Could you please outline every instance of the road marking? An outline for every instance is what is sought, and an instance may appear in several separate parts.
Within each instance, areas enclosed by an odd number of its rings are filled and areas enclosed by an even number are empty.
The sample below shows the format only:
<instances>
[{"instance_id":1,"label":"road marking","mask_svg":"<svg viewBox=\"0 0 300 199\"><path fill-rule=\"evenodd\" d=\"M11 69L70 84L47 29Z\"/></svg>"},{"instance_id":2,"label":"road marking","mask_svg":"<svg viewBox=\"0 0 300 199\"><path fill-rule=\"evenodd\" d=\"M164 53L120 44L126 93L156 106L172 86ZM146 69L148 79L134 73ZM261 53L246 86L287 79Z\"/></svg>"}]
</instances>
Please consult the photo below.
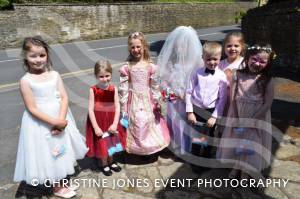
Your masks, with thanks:
<instances>
[{"instance_id":1,"label":"road marking","mask_svg":"<svg viewBox=\"0 0 300 199\"><path fill-rule=\"evenodd\" d=\"M219 34L224 34L221 32L217 32L213 33L210 33L206 34L198 35L199 37L204 36L214 35Z\"/></svg>"},{"instance_id":2,"label":"road marking","mask_svg":"<svg viewBox=\"0 0 300 199\"><path fill-rule=\"evenodd\" d=\"M86 69L70 72L61 74L62 79L67 79L72 77L76 77L82 75L87 75L93 72L93 68L88 68L90 69ZM19 82L14 82L16 83L12 83L0 85L0 90L1 94L3 92L15 90L19 88ZM112 67L113 68L121 66L125 62L120 62L122 63L113 64Z\"/></svg>"},{"instance_id":3,"label":"road marking","mask_svg":"<svg viewBox=\"0 0 300 199\"><path fill-rule=\"evenodd\" d=\"M86 51L95 51L100 50L111 49L115 48L126 47L127 45L127 44L125 45L120 45L105 47L99 48L89 49ZM204 36L214 35L219 34L223 34L220 32L213 32L215 33L211 33L198 35L199 37ZM1 60L0 63L7 62L18 61L22 59L11 59L9 60ZM168 34L166 33L159 33L157 34L154 35L164 34ZM56 44L53 46L58 45L63 45L61 44ZM154 42L150 42L148 43L152 43Z\"/></svg>"},{"instance_id":4,"label":"road marking","mask_svg":"<svg viewBox=\"0 0 300 199\"><path fill-rule=\"evenodd\" d=\"M127 45L127 44L125 45L119 45L107 47L97 48L89 49L86 51L93 51L100 50L109 49L122 47L126 47ZM214 32L216 33L211 33L198 35L199 37L204 36L214 35L219 34L223 34L220 32ZM154 40L153 42L149 42L150 44L155 42ZM166 34L164 33L159 33L162 34Z\"/></svg>"},{"instance_id":5,"label":"road marking","mask_svg":"<svg viewBox=\"0 0 300 199\"><path fill-rule=\"evenodd\" d=\"M61 77L65 79L66 78L82 75L82 74L87 73L87 74L92 72L93 69L83 69L85 70L80 70L72 72L61 74ZM0 85L0 92L14 90L19 88L19 83L9 83L11 84L6 84ZM128 46L126 45L115 45L117 46L104 47L102 48L88 49L88 51L93 51L97 50L108 49L121 47ZM214 35L219 34L224 34L220 32L214 32L216 33L211 33L198 35L199 37L204 36ZM12 59L10 60L4 60L0 61L0 63L3 62L16 61L21 59ZM120 64L119 62L118 64L111 65L114 67ZM152 43L154 42L149 42ZM162 32L161 34L163 34Z\"/></svg>"},{"instance_id":6,"label":"road marking","mask_svg":"<svg viewBox=\"0 0 300 199\"><path fill-rule=\"evenodd\" d=\"M20 60L21 59L11 59L9 60L1 60L0 63L3 62L8 62Z\"/></svg>"},{"instance_id":7,"label":"road marking","mask_svg":"<svg viewBox=\"0 0 300 199\"><path fill-rule=\"evenodd\" d=\"M93 72L93 68L88 68L90 69L86 69L72 72L61 74L61 77L64 79L66 79L70 77L78 76L84 74L88 74L92 72Z\"/></svg>"},{"instance_id":8,"label":"road marking","mask_svg":"<svg viewBox=\"0 0 300 199\"><path fill-rule=\"evenodd\" d=\"M128 45L115 45L117 46L113 46L100 48L89 49L86 51L92 51L99 50L108 49L115 48L124 47Z\"/></svg>"},{"instance_id":9,"label":"road marking","mask_svg":"<svg viewBox=\"0 0 300 199\"><path fill-rule=\"evenodd\" d=\"M19 83L9 83L11 84L6 84L0 85L0 90L7 88L12 87L19 85Z\"/></svg>"}]
</instances>

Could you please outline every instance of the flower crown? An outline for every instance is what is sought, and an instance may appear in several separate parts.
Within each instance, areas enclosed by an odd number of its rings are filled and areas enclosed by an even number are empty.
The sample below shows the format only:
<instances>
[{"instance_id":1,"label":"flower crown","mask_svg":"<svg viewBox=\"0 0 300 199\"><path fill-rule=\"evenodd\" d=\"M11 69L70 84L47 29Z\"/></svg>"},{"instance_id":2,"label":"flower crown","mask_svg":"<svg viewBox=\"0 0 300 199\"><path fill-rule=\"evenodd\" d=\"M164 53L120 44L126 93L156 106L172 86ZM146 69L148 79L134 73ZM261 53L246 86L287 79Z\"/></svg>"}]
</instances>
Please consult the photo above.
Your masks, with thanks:
<instances>
[{"instance_id":1,"label":"flower crown","mask_svg":"<svg viewBox=\"0 0 300 199\"><path fill-rule=\"evenodd\" d=\"M270 47L263 47L256 45L255 46L251 46L246 49L249 50L262 50L268 52L266 53L271 53L272 52L272 48Z\"/></svg>"},{"instance_id":2,"label":"flower crown","mask_svg":"<svg viewBox=\"0 0 300 199\"><path fill-rule=\"evenodd\" d=\"M129 35L130 38L140 36L142 34L139 32L134 32Z\"/></svg>"}]
</instances>

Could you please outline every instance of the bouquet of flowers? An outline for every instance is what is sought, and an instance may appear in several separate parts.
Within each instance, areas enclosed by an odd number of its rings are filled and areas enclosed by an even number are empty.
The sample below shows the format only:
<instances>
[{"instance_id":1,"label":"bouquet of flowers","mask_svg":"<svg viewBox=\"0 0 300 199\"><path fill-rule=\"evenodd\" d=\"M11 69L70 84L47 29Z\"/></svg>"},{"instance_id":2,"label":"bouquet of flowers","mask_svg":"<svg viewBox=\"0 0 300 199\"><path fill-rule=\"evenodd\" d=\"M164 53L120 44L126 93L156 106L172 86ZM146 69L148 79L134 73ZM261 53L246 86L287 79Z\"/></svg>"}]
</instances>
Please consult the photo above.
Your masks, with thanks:
<instances>
[{"instance_id":1,"label":"bouquet of flowers","mask_svg":"<svg viewBox=\"0 0 300 199\"><path fill-rule=\"evenodd\" d=\"M170 87L167 87L161 91L161 95L162 95L164 101L170 101L178 99L178 97L175 93Z\"/></svg>"}]
</instances>

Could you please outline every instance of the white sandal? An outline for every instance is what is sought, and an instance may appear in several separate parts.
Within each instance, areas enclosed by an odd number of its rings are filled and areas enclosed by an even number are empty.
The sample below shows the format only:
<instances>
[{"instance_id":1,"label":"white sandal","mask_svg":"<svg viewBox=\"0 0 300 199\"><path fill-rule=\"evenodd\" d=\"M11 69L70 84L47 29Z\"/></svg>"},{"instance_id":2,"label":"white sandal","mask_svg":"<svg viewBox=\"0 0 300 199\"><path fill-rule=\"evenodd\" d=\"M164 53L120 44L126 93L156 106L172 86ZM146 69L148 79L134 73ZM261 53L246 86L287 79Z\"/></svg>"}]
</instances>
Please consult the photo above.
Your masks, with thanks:
<instances>
[{"instance_id":1,"label":"white sandal","mask_svg":"<svg viewBox=\"0 0 300 199\"><path fill-rule=\"evenodd\" d=\"M65 199L71 198L75 196L76 196L76 192L70 189L67 188L63 188L58 191L57 192L53 192L54 195L61 198L67 198ZM67 191L62 191L62 189L64 189Z\"/></svg>"},{"instance_id":2,"label":"white sandal","mask_svg":"<svg viewBox=\"0 0 300 199\"><path fill-rule=\"evenodd\" d=\"M69 189L73 191L75 191L79 189L80 185L78 184L74 185L76 184L71 184L68 186L68 190Z\"/></svg>"}]
</instances>

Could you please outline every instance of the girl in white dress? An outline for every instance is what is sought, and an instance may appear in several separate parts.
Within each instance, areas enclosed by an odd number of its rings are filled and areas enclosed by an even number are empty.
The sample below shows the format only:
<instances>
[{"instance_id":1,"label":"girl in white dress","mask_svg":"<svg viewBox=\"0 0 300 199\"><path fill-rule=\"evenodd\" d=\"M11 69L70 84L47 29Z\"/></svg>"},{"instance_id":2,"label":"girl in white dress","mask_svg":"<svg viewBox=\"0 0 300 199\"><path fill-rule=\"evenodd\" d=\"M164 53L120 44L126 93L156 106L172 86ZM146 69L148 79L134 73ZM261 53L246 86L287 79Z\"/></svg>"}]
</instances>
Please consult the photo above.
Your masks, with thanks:
<instances>
[{"instance_id":1,"label":"girl in white dress","mask_svg":"<svg viewBox=\"0 0 300 199\"><path fill-rule=\"evenodd\" d=\"M186 114L185 93L188 80L192 71L203 65L202 54L202 46L195 30L190 26L179 26L172 31L168 36L159 54L157 63L159 67L158 71L156 75L161 84L162 94L166 93L167 109L167 123L171 136L171 142L170 149L177 155L183 155L191 152L191 133L193 129L188 125Z\"/></svg>"},{"instance_id":2,"label":"girl in white dress","mask_svg":"<svg viewBox=\"0 0 300 199\"><path fill-rule=\"evenodd\" d=\"M76 164L76 159L80 159L84 157L87 151L84 138L77 129L74 119L68 107L68 98L60 75L55 71L51 70L51 61L49 55L49 47L40 36L25 38L22 49L26 74L20 79L20 88L26 109L23 115L21 127L14 178L15 182L24 181L28 184L40 184L49 183L53 184L53 191L54 195L65 198L69 198L75 196L76 192L69 187L60 185L59 181L69 175L74 173L74 167Z\"/></svg>"}]
</instances>

